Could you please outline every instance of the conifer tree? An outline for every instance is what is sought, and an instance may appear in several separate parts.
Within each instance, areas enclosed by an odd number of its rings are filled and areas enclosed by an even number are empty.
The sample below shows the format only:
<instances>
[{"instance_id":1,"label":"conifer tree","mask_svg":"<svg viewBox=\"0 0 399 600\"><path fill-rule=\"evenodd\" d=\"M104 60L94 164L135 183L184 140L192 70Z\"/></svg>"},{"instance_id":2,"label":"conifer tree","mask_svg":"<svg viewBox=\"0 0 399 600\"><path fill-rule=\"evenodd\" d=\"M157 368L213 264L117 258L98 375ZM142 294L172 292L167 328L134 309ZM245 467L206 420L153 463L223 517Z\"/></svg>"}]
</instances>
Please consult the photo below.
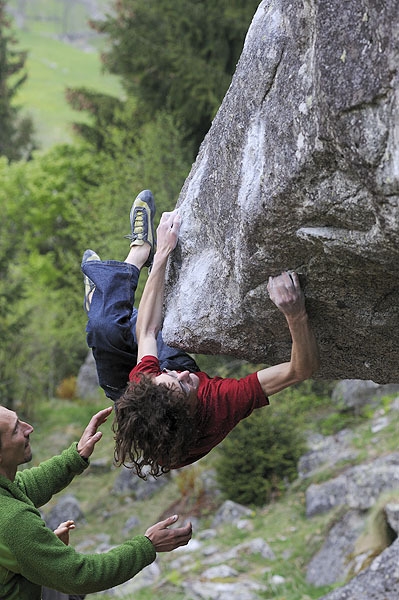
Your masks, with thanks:
<instances>
[{"instance_id":1,"label":"conifer tree","mask_svg":"<svg viewBox=\"0 0 399 600\"><path fill-rule=\"evenodd\" d=\"M74 108L88 110L92 116L94 123L91 128L84 126L79 132L88 140L100 147L106 146L107 133L102 134L105 116L111 126L119 127L126 117L129 129L133 121L141 123L153 121L159 112L170 114L183 134L183 142L194 156L207 131L229 85L242 49L244 38L259 0L150 0L114 0L111 6L112 10L102 21L91 21L92 28L108 37L107 49L102 56L105 69L119 76L129 98L134 100L136 107L134 114L129 109L125 115L115 104L118 115L117 120L103 109L112 105L111 100L90 95L88 90L68 90L67 98Z\"/></svg>"},{"instance_id":2,"label":"conifer tree","mask_svg":"<svg viewBox=\"0 0 399 600\"><path fill-rule=\"evenodd\" d=\"M258 5L258 0L169 0L114 0L111 5L112 10L104 20L91 22L94 29L108 36L108 46L102 57L105 68L112 73L121 76L122 83L129 97L137 99L137 114L141 120L151 121L159 111L170 113L186 139L193 142L194 154L206 133L227 89L236 66L251 19Z\"/></svg>"},{"instance_id":3,"label":"conifer tree","mask_svg":"<svg viewBox=\"0 0 399 600\"><path fill-rule=\"evenodd\" d=\"M103 151L114 157L117 150L113 134L114 130L126 131L126 105L120 100L110 95L91 90L84 87L78 88L67 88L65 92L66 99L73 109L77 111L86 111L92 116L92 124L73 122L73 130L93 146L97 152Z\"/></svg>"},{"instance_id":4,"label":"conifer tree","mask_svg":"<svg viewBox=\"0 0 399 600\"><path fill-rule=\"evenodd\" d=\"M27 53L16 49L17 41L11 29L11 22L6 10L7 0L0 0L0 155L5 156L11 161L29 157L34 146L33 141L33 126L30 117L20 118L20 110L13 102L18 90L26 80L27 76L25 65Z\"/></svg>"}]
</instances>

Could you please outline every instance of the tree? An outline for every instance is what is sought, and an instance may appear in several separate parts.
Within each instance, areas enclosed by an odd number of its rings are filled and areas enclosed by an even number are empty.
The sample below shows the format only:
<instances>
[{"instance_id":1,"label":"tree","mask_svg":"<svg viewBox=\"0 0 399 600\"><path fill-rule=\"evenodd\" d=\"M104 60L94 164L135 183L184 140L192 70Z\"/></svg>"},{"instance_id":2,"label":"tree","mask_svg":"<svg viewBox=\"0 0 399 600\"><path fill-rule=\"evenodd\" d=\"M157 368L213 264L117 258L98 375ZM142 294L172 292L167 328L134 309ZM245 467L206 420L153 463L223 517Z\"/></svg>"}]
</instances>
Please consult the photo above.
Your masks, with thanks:
<instances>
[{"instance_id":1,"label":"tree","mask_svg":"<svg viewBox=\"0 0 399 600\"><path fill-rule=\"evenodd\" d=\"M120 149L120 144L121 136L123 136L125 148L134 146L137 123L129 123L129 104L109 95L94 91L84 87L79 88L67 88L65 93L66 99L74 110L88 112L92 118L92 124L73 122L73 130L94 147L97 152L104 151L114 157ZM132 126L127 127L128 123ZM115 131L117 134L115 138Z\"/></svg>"},{"instance_id":2,"label":"tree","mask_svg":"<svg viewBox=\"0 0 399 600\"><path fill-rule=\"evenodd\" d=\"M162 212L173 208L179 190L190 166L170 116L159 114L154 122L147 123L140 132L139 139L130 156L118 151L115 157L94 151L90 145L59 145L44 153L35 155L34 160L8 163L4 157L0 161L0 204L3 208L0 223L0 332L2 343L0 350L0 403L10 405L17 399L26 409L33 406L36 397L51 397L59 383L65 378L76 375L87 353L85 334L86 316L83 310L83 282L80 265L85 248L94 248L102 258L124 260L129 246L124 236L130 232L129 213L132 202L140 189L151 188L155 195L158 219Z\"/></svg>"},{"instance_id":3,"label":"tree","mask_svg":"<svg viewBox=\"0 0 399 600\"><path fill-rule=\"evenodd\" d=\"M19 114L19 109L12 102L18 90L26 80L27 74L24 68L27 55L25 51L16 50L17 41L11 30L11 23L6 11L6 0L0 0L0 155L6 156L10 161L29 158L34 147L33 138L33 127L31 119L27 117L21 118Z\"/></svg>"},{"instance_id":4,"label":"tree","mask_svg":"<svg viewBox=\"0 0 399 600\"><path fill-rule=\"evenodd\" d=\"M8 196L13 186L10 181L7 162L5 158L0 158L0 201L2 208L2 216L0 220L0 337L1 341L0 352L0 405L12 407L16 395L17 381L13 359L23 345L23 327L26 320L26 315L21 315L17 308L24 294L24 288L22 279L15 270L15 263L19 248L17 241L19 237L15 206L12 202L8 202Z\"/></svg>"},{"instance_id":5,"label":"tree","mask_svg":"<svg viewBox=\"0 0 399 600\"><path fill-rule=\"evenodd\" d=\"M122 82L128 94L138 99L140 114L151 120L159 109L172 113L177 124L189 139L194 139L195 151L205 135L227 89L242 49L244 38L252 16L258 4L257 0L158 0L115 0L112 13L102 21L95 21L91 24L96 30L107 35L109 39L108 49L103 53L104 66L107 70L122 77Z\"/></svg>"},{"instance_id":6,"label":"tree","mask_svg":"<svg viewBox=\"0 0 399 600\"><path fill-rule=\"evenodd\" d=\"M216 466L218 482L224 495L234 501L244 504L264 505L283 492L289 482L297 476L297 464L300 457L305 451L306 445L303 431L304 427L303 418L300 411L300 387L297 391L293 389L286 390L273 397L272 405L255 411L249 418L243 420L219 446L219 456Z\"/></svg>"},{"instance_id":7,"label":"tree","mask_svg":"<svg viewBox=\"0 0 399 600\"><path fill-rule=\"evenodd\" d=\"M97 190L100 183L104 157L77 147L65 145L56 147L28 162L21 161L8 164L4 158L0 164L0 198L2 209L0 244L1 273L0 288L0 330L2 342L0 354L0 379L3 384L1 395L9 405L16 399L26 407L33 404L37 396L52 396L57 385L63 378L76 373L87 351L84 332L85 320L82 304L82 276L80 270L81 257L94 223L100 219L98 236L106 231L104 208L100 214L100 202L90 202L90 193Z\"/></svg>"}]
</instances>

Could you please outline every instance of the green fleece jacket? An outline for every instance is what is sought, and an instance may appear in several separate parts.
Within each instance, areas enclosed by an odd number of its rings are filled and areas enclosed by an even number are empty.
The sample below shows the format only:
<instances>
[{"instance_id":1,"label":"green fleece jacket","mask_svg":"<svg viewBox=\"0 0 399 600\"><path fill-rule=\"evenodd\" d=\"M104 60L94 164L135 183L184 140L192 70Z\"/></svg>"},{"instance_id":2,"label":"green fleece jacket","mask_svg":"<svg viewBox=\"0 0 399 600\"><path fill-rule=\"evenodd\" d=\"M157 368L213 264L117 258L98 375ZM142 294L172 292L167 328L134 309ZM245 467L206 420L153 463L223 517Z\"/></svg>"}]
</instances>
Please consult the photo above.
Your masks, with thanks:
<instances>
[{"instance_id":1,"label":"green fleece jacket","mask_svg":"<svg viewBox=\"0 0 399 600\"><path fill-rule=\"evenodd\" d=\"M48 502L54 494L66 487L76 475L81 473L88 466L88 462L78 455L76 442L60 455L42 463L38 466L18 472L14 482L0 475L0 599L5 600L41 600L41 585L66 593L87 594L107 589L127 581L155 559L156 554L153 546L149 539L140 535L103 554L82 554L77 552L70 546L66 546L45 524L37 508Z\"/></svg>"}]
</instances>

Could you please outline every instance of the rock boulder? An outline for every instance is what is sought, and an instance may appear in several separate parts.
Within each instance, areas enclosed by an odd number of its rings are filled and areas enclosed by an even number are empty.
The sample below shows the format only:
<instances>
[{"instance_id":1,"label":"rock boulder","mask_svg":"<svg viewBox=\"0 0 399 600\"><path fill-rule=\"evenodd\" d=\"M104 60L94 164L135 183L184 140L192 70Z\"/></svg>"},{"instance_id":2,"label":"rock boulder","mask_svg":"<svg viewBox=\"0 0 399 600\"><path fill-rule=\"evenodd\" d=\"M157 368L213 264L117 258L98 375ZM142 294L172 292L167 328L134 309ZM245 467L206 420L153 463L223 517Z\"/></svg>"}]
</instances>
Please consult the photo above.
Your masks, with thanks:
<instances>
[{"instance_id":1,"label":"rock boulder","mask_svg":"<svg viewBox=\"0 0 399 600\"><path fill-rule=\"evenodd\" d=\"M321 365L318 376L325 379L366 379L380 383L399 382L399 288L398 284L399 260L399 104L398 47L399 13L396 0L302 2L298 0L263 0L255 13L234 78L177 201L183 220L180 241L169 267L164 332L167 342L194 352L228 354L253 361L272 364L288 360L291 340L283 317L270 301L266 289L268 277L290 268L298 272L307 298L307 307L320 345Z\"/></svg>"}]
</instances>

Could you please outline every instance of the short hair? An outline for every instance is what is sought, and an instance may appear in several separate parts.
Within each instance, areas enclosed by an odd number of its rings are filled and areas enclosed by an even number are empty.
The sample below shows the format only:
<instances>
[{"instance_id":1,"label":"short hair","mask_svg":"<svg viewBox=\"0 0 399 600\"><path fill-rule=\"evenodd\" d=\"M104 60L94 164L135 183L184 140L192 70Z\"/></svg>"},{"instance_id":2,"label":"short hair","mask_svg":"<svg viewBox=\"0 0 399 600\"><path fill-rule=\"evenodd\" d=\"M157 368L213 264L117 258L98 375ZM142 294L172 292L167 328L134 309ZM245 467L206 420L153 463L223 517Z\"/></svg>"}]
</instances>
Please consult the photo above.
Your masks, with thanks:
<instances>
[{"instance_id":1,"label":"short hair","mask_svg":"<svg viewBox=\"0 0 399 600\"><path fill-rule=\"evenodd\" d=\"M171 386L164 383L155 384L151 377L141 374L138 380L129 383L124 393L116 402L113 428L115 443L114 459L117 465L123 465L129 468L133 468L139 477L146 479L148 474L157 477L181 465L187 457L189 449L196 437L195 419L191 412L190 405L183 393Z\"/></svg>"}]
</instances>

